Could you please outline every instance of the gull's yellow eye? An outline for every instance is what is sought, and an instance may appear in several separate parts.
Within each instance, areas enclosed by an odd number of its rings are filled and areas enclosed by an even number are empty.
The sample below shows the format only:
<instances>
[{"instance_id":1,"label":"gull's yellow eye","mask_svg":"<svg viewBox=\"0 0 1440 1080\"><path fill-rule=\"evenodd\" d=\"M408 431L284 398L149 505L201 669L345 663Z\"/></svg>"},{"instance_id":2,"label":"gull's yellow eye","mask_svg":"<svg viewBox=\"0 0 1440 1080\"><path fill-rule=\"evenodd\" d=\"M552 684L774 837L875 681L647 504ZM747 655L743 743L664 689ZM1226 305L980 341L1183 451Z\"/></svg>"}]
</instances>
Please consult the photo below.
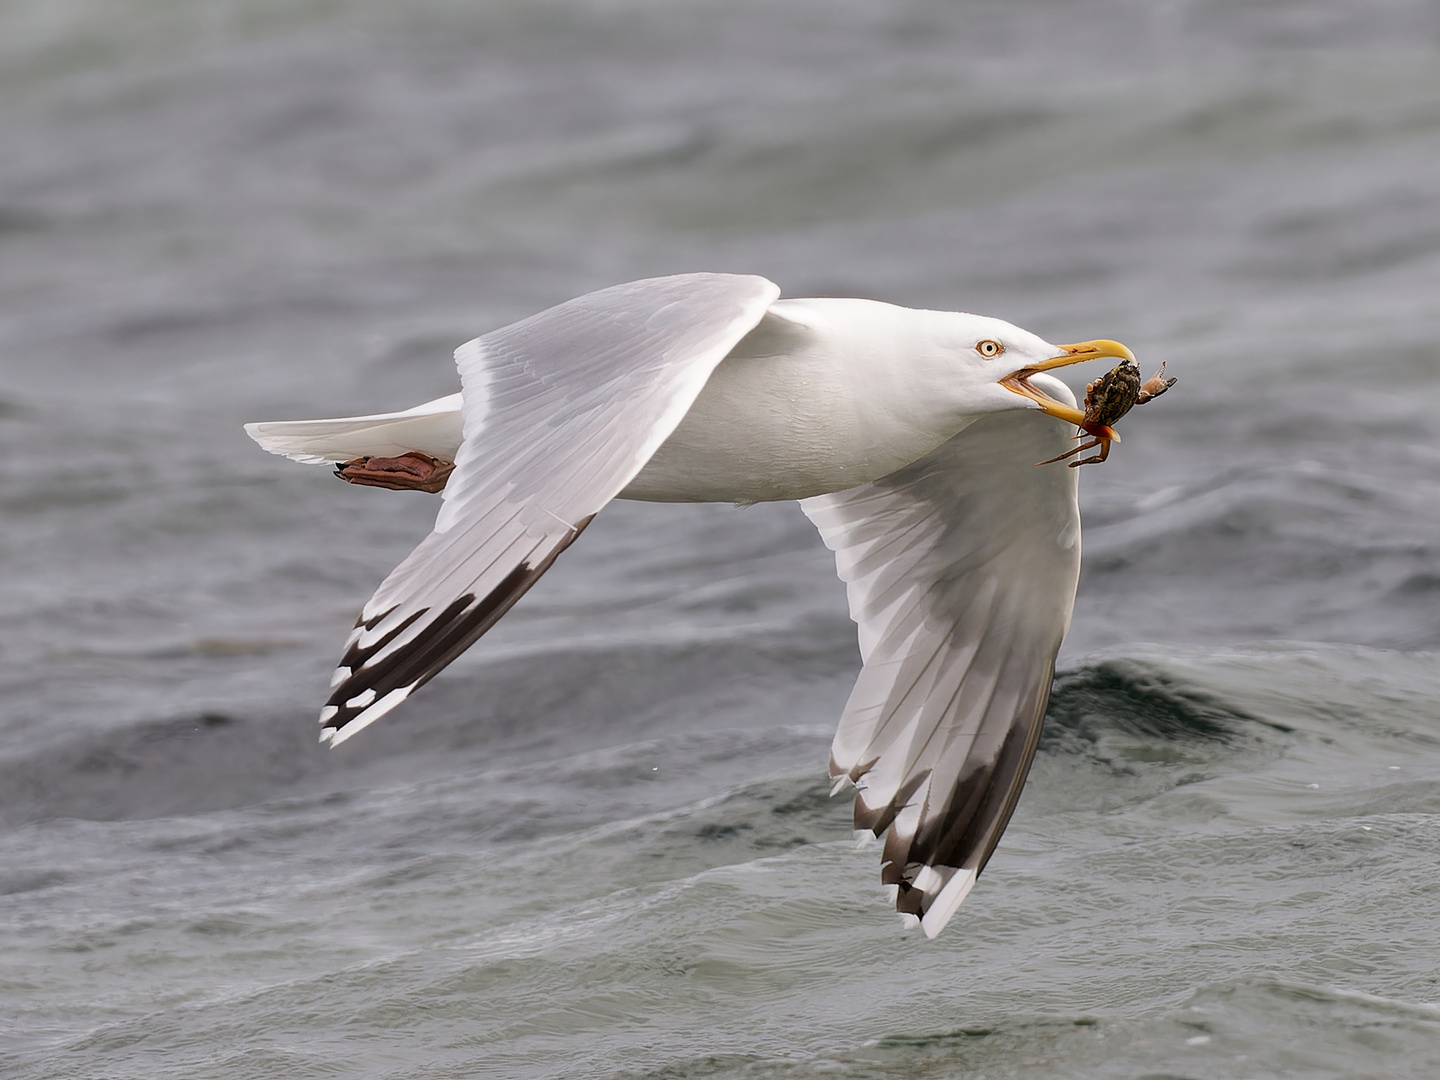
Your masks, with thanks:
<instances>
[{"instance_id":1,"label":"gull's yellow eye","mask_svg":"<svg viewBox=\"0 0 1440 1080\"><path fill-rule=\"evenodd\" d=\"M980 341L976 346L976 351L985 358L993 358L1000 355L1004 351L1004 347L999 342L988 339Z\"/></svg>"}]
</instances>

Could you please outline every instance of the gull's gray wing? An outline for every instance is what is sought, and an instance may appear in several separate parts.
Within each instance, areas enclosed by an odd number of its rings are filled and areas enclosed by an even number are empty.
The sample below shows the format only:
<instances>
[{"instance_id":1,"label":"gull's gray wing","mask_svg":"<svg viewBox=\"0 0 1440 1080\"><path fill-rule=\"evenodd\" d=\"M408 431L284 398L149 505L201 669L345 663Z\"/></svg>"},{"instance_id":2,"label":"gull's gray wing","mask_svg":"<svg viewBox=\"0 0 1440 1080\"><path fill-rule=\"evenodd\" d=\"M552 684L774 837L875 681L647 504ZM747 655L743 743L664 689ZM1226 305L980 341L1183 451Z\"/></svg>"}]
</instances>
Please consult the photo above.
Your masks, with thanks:
<instances>
[{"instance_id":1,"label":"gull's gray wing","mask_svg":"<svg viewBox=\"0 0 1440 1080\"><path fill-rule=\"evenodd\" d=\"M462 380L464 436L433 532L387 577L364 608L331 683L334 691L321 715L322 737L336 744L388 712L477 640L536 581L604 505L629 483L690 408L715 366L761 318L780 293L778 287L761 277L696 274L633 282L583 296L471 341L455 353Z\"/></svg>"},{"instance_id":2,"label":"gull's gray wing","mask_svg":"<svg viewBox=\"0 0 1440 1080\"><path fill-rule=\"evenodd\" d=\"M948 922L988 859L1012 814L1035 751L1052 681L1055 657L1069 622L1078 576L1080 543L1075 469L1033 464L1066 448L1072 429L1035 410L986 415L926 457L878 481L800 504L835 554L865 662L832 745L831 775L856 781L855 827L878 835L887 829L881 880L898 887L897 909L918 917L930 937ZM1047 392L1074 400L1057 380L1046 379Z\"/></svg>"}]
</instances>

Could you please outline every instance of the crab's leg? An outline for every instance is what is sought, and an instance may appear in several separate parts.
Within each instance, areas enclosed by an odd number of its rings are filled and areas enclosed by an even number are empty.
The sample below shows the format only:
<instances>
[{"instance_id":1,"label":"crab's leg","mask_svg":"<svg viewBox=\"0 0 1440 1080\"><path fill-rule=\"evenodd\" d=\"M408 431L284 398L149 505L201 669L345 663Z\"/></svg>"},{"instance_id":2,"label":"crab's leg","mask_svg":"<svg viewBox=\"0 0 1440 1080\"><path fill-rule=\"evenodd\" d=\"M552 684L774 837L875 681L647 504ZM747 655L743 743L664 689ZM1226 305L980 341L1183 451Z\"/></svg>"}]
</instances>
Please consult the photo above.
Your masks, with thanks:
<instances>
[{"instance_id":1,"label":"crab's leg","mask_svg":"<svg viewBox=\"0 0 1440 1080\"><path fill-rule=\"evenodd\" d=\"M1082 452L1093 448L1103 443L1105 447L1105 452L1108 453L1109 440L1096 437L1092 441L1080 445L1053 458L1037 463L1037 467L1061 461ZM1083 436L1076 436L1077 439Z\"/></svg>"},{"instance_id":2,"label":"crab's leg","mask_svg":"<svg viewBox=\"0 0 1440 1080\"><path fill-rule=\"evenodd\" d=\"M1095 441L1101 446L1100 453L1091 457L1069 463L1069 467L1074 468L1082 465L1103 462L1107 459L1112 440L1098 439ZM1094 442L1088 446L1095 446Z\"/></svg>"}]
</instances>

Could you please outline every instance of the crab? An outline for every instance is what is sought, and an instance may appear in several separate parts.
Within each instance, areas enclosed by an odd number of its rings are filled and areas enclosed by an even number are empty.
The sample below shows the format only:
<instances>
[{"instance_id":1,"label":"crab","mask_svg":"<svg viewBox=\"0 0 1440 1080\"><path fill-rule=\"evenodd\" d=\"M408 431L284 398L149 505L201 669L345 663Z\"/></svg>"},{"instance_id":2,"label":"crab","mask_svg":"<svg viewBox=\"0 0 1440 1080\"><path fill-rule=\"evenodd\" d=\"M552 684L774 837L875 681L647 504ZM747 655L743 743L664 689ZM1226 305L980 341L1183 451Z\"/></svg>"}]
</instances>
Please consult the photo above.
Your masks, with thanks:
<instances>
[{"instance_id":1,"label":"crab","mask_svg":"<svg viewBox=\"0 0 1440 1080\"><path fill-rule=\"evenodd\" d=\"M1100 453L1068 464L1072 468L1087 464L1100 463L1107 459L1111 443L1121 441L1112 426L1137 404L1145 404L1164 393L1178 380L1173 377L1166 378L1164 362L1156 374L1142 383L1138 366L1132 359L1124 359L1111 370L1086 386L1085 410L1076 439L1092 436L1090 441L1037 465L1054 463L1099 446Z\"/></svg>"}]
</instances>

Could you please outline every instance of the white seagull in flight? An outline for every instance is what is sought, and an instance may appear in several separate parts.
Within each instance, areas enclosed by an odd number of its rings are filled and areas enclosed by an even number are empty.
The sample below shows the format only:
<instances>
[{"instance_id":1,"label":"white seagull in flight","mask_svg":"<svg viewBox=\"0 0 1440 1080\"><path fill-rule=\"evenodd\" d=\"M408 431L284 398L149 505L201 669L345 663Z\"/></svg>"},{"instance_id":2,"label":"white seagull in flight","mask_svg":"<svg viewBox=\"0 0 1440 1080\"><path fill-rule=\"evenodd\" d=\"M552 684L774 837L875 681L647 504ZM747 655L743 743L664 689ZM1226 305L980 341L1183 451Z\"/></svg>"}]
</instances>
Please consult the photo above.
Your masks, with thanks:
<instances>
[{"instance_id":1,"label":"white seagull in flight","mask_svg":"<svg viewBox=\"0 0 1440 1080\"><path fill-rule=\"evenodd\" d=\"M1078 409L1069 388L1043 371L1096 358L1134 359L1127 347L1106 339L1059 346L999 319L856 299L778 299L780 288L760 276L693 274L640 281L596 291L475 339L456 350L462 392L400 412L341 419L247 424L246 431L265 449L307 463L335 462L345 479L387 487L444 490L434 531L382 582L351 632L321 716L322 740L336 745L389 712L489 630L613 498L668 502L797 500L837 558L864 663L831 747L830 776L855 783L854 827L885 837L881 880L897 887L896 904L932 937L949 921L987 862L1014 809L1038 743L1057 653L1071 616L1081 555L1076 471L1034 463L1065 455L1078 425L1108 448L1115 432Z\"/></svg>"}]
</instances>

